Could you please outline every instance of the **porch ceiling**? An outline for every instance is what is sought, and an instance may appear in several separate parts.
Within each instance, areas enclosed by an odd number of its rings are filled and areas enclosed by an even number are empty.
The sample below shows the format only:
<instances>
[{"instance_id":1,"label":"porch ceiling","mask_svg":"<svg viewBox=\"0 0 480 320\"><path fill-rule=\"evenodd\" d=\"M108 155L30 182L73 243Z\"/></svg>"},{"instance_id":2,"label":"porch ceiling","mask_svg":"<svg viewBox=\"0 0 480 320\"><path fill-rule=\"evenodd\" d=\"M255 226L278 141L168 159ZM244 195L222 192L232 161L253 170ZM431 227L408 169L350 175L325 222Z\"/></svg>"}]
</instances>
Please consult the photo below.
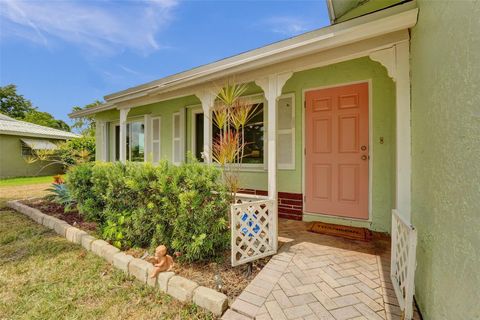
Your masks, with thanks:
<instances>
[{"instance_id":1,"label":"porch ceiling","mask_svg":"<svg viewBox=\"0 0 480 320\"><path fill-rule=\"evenodd\" d=\"M305 64L297 65L287 62L310 56L316 55L315 60L317 65L324 65L339 62L332 58L339 54L331 55L335 49L347 50L353 59L360 52L385 47L392 45L391 36L398 42L401 37L398 32L409 28L415 25L418 11L413 2L387 9L370 15L361 17L313 31L257 49L183 72L105 96L106 103L96 107L71 113L69 116L73 118L94 114L103 111L117 108L134 107L154 102L192 94L204 89L214 81L220 82L234 74L237 81L252 81L256 78L280 72L292 72L304 69ZM372 43L371 39L376 39L380 41ZM360 43L359 47L351 46Z\"/></svg>"}]
</instances>

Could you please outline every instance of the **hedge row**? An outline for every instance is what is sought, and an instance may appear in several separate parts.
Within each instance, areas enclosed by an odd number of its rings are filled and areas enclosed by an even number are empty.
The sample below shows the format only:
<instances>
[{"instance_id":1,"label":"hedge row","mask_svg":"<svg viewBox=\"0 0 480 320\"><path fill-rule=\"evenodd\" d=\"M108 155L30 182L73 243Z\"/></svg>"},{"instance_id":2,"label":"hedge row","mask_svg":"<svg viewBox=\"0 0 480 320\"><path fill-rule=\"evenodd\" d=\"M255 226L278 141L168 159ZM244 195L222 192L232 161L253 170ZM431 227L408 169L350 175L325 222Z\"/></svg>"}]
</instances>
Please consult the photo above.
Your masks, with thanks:
<instances>
[{"instance_id":1,"label":"hedge row","mask_svg":"<svg viewBox=\"0 0 480 320\"><path fill-rule=\"evenodd\" d=\"M87 220L97 222L100 226L103 238L120 248L139 247L154 247L160 244L164 244L173 251L181 252L181 259L189 261L205 260L222 254L229 245L228 212L229 198L224 186L221 182L221 172L215 167L193 162L175 166L166 161L156 165L145 163L87 163L73 167L68 173L66 184L76 202L79 210Z\"/></svg>"}]
</instances>

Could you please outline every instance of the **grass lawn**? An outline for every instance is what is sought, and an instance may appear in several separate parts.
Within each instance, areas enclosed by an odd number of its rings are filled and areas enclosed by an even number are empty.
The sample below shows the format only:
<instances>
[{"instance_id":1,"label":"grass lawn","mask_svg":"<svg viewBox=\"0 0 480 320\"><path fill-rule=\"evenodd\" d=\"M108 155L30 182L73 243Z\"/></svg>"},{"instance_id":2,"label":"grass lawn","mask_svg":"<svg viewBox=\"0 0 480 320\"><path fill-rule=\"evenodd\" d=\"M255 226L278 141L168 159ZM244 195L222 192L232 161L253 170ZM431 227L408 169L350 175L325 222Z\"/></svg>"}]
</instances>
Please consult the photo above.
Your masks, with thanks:
<instances>
[{"instance_id":1,"label":"grass lawn","mask_svg":"<svg viewBox=\"0 0 480 320\"><path fill-rule=\"evenodd\" d=\"M8 188L0 188L0 273L0 319L207 319L211 319L212 315L191 304L183 304L156 290L141 284L132 278L115 269L102 259L57 235L52 231L7 208L2 207L5 201L21 193L21 187L16 187L10 194L1 193ZM36 189L31 186L24 187L32 194L40 195L45 191L38 184Z\"/></svg>"},{"instance_id":2,"label":"grass lawn","mask_svg":"<svg viewBox=\"0 0 480 320\"><path fill-rule=\"evenodd\" d=\"M13 186L21 186L26 185L39 184L52 183L53 181L53 176L49 175L50 176L42 176L28 177L12 178L0 179L0 187Z\"/></svg>"}]
</instances>

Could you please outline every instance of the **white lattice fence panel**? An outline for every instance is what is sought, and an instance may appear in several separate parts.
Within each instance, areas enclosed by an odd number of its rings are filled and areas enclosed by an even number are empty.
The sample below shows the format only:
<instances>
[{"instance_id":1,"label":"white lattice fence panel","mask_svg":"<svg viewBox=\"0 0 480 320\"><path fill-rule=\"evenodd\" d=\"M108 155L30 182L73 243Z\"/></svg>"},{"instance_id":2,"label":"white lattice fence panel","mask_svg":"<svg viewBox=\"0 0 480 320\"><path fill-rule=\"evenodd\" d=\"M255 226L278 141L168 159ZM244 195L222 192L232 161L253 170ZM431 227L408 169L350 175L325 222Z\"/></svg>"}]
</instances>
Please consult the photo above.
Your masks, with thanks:
<instances>
[{"instance_id":1,"label":"white lattice fence panel","mask_svg":"<svg viewBox=\"0 0 480 320\"><path fill-rule=\"evenodd\" d=\"M242 199L242 203L231 204L231 251L232 249L231 260L232 266L235 266L256 260L276 253L277 247L277 227L276 204L275 200L252 198Z\"/></svg>"},{"instance_id":2,"label":"white lattice fence panel","mask_svg":"<svg viewBox=\"0 0 480 320\"><path fill-rule=\"evenodd\" d=\"M411 320L413 313L414 278L416 265L416 253L417 233L413 226L405 222L395 209L392 213L392 241L391 264L391 278L393 285L400 307L403 312L403 319Z\"/></svg>"}]
</instances>

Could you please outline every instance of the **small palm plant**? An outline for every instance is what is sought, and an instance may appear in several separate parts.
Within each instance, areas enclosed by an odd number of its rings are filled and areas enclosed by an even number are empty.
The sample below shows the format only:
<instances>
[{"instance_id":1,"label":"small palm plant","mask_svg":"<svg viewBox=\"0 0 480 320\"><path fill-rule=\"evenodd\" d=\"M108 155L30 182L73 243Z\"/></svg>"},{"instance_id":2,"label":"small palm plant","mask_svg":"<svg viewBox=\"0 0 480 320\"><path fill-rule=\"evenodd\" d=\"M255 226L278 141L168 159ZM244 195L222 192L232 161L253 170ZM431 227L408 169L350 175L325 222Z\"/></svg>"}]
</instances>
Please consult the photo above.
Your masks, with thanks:
<instances>
[{"instance_id":1,"label":"small palm plant","mask_svg":"<svg viewBox=\"0 0 480 320\"><path fill-rule=\"evenodd\" d=\"M92 155L90 151L86 149L82 149L78 150L69 148L67 142L61 142L56 144L58 148L54 149L44 149L32 150L32 154L28 156L24 157L24 159L28 164L32 164L37 162L41 162L45 164L45 165L41 167L37 173L38 174L45 169L50 166L55 165L60 165L67 169L75 165L91 161ZM68 153L68 160L61 156L62 152L64 153Z\"/></svg>"},{"instance_id":2,"label":"small palm plant","mask_svg":"<svg viewBox=\"0 0 480 320\"><path fill-rule=\"evenodd\" d=\"M236 196L240 187L239 175L240 169L245 153L245 147L248 143L245 139L245 128L253 117L256 115L257 107L241 96L247 91L247 84L234 84L228 83L220 91L217 96L217 101L214 106L213 111L213 123L219 130L218 135L214 138L212 154L214 161L218 163L222 168L223 178L229 190L232 194L234 204L236 201Z\"/></svg>"}]
</instances>

